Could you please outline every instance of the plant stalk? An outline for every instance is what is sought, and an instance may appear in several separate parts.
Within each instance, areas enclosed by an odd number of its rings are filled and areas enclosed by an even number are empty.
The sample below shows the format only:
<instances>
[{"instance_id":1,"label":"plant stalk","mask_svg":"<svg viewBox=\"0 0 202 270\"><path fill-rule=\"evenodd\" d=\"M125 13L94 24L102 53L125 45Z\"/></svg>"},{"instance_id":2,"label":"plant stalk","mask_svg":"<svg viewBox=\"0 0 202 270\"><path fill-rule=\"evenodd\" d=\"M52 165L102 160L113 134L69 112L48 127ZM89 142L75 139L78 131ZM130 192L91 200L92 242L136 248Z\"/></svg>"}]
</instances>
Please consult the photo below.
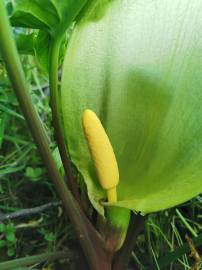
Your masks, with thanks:
<instances>
[{"instance_id":1,"label":"plant stalk","mask_svg":"<svg viewBox=\"0 0 202 270\"><path fill-rule=\"evenodd\" d=\"M124 243L122 247L117 253L115 256L113 265L112 269L115 270L123 270L127 269L128 264L130 259L131 254L136 242L138 236L140 232L144 230L145 217L138 215L132 214L131 216L131 220L126 238Z\"/></svg>"},{"instance_id":2,"label":"plant stalk","mask_svg":"<svg viewBox=\"0 0 202 270\"><path fill-rule=\"evenodd\" d=\"M3 0L0 0L0 49L6 65L7 71L15 91L19 103L32 135L38 148L43 161L48 171L50 177L54 183L58 193L62 201L67 214L69 217L74 227L83 250L90 267L90 269L97 270L105 269L106 266L105 259L107 260L107 255L104 251L101 239L92 225L81 210L71 193L64 182L63 179L58 170L49 147L50 142L40 118L32 102L28 87L20 60L13 37L6 10Z\"/></svg>"},{"instance_id":3,"label":"plant stalk","mask_svg":"<svg viewBox=\"0 0 202 270\"><path fill-rule=\"evenodd\" d=\"M64 168L67 179L67 183L70 190L78 202L81 208L81 204L80 193L79 195L77 184L75 179L74 179L71 167L70 160L69 160L62 129L61 117L60 104L60 98L58 86L58 73L59 59L59 55L62 38L64 36L60 36L53 38L51 37L52 40L50 49L49 64L49 71L50 93L51 107L52 113L53 123L55 135L55 139L56 139L60 154Z\"/></svg>"}]
</instances>

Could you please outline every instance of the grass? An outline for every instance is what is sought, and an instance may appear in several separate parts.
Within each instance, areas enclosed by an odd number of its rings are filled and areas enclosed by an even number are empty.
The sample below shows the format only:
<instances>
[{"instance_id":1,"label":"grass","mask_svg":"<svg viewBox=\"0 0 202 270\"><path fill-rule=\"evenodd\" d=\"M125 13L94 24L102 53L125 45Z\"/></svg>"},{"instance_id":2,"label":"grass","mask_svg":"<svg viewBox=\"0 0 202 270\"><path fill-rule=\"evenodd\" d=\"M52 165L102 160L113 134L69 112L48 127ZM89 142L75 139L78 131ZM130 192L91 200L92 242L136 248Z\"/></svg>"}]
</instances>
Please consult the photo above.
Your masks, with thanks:
<instances>
[{"instance_id":1,"label":"grass","mask_svg":"<svg viewBox=\"0 0 202 270\"><path fill-rule=\"evenodd\" d=\"M33 142L24 119L21 114L15 95L11 88L3 66L0 66L0 215L14 212L23 209L58 201L58 197L52 184L49 180L36 148ZM190 249L188 246L182 253L182 245L187 242L184 235L188 234L191 239L198 239L196 246L196 252L202 255L202 242L199 237L202 232L202 196L198 197L178 207L155 214L151 214L148 218L145 227L145 232L138 236L138 240L131 257L131 268L135 266L139 269L164 269L175 270L202 269L194 258L189 257ZM75 246L75 257L65 261L63 260L59 265L59 269L63 269L62 265L70 267L75 263L78 254L75 237L72 226L62 215L62 208L58 206L49 209L41 213L5 221L0 226L0 262L10 259L21 258L28 255L33 255L61 250L67 251ZM51 127L51 113L49 105L48 86L47 76L41 73L36 64L34 58L30 57L22 57L23 64L27 79L30 85L31 95L43 122L53 142L53 131ZM25 269L43 269L43 267L50 267L48 269L56 269L56 264L46 262L38 264L34 263L31 268L22 268ZM51 143L52 150L55 150L55 144ZM161 258L165 258L163 264Z\"/></svg>"}]
</instances>

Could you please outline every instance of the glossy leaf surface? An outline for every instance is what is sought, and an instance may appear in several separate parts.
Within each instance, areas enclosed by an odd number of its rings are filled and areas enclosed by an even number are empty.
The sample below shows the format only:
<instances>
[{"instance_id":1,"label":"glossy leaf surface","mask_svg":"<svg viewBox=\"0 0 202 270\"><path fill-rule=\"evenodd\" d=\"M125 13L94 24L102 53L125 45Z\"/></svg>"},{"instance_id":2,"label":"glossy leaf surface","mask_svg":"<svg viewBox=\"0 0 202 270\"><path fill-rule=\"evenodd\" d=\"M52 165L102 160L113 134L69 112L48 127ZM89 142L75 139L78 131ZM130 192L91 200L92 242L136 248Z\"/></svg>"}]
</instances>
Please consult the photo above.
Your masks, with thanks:
<instances>
[{"instance_id":1,"label":"glossy leaf surface","mask_svg":"<svg viewBox=\"0 0 202 270\"><path fill-rule=\"evenodd\" d=\"M94 206L102 214L104 208L98 203L100 199L106 196L97 181L94 169L83 133L81 121L83 111L88 108L94 110L100 118L107 132L113 146L118 161L120 173L120 183L118 187L118 201L115 205L147 213L160 210L177 205L199 194L202 190L202 2L197 0L178 0L174 1L164 0L147 1L143 0L118 0L114 1L104 1L105 4L92 6L77 26L71 39L67 52L63 69L62 88L61 100L66 141L72 160L82 175L87 185L89 197Z\"/></svg>"}]
</instances>

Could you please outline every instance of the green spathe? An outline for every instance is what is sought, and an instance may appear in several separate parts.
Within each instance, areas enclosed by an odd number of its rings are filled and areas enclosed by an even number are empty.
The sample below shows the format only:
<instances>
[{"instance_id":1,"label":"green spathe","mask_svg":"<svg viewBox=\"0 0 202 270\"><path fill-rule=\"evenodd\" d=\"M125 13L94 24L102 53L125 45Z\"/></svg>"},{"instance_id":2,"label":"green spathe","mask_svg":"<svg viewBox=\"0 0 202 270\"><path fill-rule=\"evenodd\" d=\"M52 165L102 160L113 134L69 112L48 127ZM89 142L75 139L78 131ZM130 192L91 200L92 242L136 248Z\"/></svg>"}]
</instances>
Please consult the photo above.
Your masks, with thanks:
<instances>
[{"instance_id":1,"label":"green spathe","mask_svg":"<svg viewBox=\"0 0 202 270\"><path fill-rule=\"evenodd\" d=\"M107 220L109 223L109 225L111 225L117 229L118 231L119 229L119 238L117 242L116 250L117 250L121 248L125 240L129 224L130 221L131 211L128 209L120 207L115 207L109 206L111 207L106 207L106 213L105 213Z\"/></svg>"},{"instance_id":2,"label":"green spathe","mask_svg":"<svg viewBox=\"0 0 202 270\"><path fill-rule=\"evenodd\" d=\"M89 198L96 209L103 215L103 208L98 201L106 195L98 183L93 165L83 133L81 121L83 111L88 108L96 112L101 120L113 146L119 166L120 176L120 182L118 186L118 201L115 205L146 213L157 211L177 205L193 197L202 192L202 2L197 0L177 0L173 1L163 0L148 1L144 0L118 0L109 2L104 14L101 7L102 15L99 20L86 20L93 16L90 8L91 16L87 13L74 30L66 55L63 68L61 95L62 110L65 135L69 152L72 160L83 177L87 185Z\"/></svg>"}]
</instances>

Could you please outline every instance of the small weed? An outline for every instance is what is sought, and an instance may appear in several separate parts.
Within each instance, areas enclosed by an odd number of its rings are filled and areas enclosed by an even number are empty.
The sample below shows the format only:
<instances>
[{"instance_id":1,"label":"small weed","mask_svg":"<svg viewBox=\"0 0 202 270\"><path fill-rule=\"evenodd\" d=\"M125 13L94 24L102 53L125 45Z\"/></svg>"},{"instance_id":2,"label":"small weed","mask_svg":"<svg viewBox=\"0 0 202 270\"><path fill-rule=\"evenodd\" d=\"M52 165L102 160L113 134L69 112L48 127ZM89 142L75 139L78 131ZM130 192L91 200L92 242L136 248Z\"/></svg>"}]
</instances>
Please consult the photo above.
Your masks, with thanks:
<instances>
[{"instance_id":1,"label":"small weed","mask_svg":"<svg viewBox=\"0 0 202 270\"><path fill-rule=\"evenodd\" d=\"M0 223L0 249L5 248L7 249L7 255L10 257L14 255L15 254L16 242L17 242L16 235L16 231L15 227L13 223L3 224L5 223Z\"/></svg>"}]
</instances>

